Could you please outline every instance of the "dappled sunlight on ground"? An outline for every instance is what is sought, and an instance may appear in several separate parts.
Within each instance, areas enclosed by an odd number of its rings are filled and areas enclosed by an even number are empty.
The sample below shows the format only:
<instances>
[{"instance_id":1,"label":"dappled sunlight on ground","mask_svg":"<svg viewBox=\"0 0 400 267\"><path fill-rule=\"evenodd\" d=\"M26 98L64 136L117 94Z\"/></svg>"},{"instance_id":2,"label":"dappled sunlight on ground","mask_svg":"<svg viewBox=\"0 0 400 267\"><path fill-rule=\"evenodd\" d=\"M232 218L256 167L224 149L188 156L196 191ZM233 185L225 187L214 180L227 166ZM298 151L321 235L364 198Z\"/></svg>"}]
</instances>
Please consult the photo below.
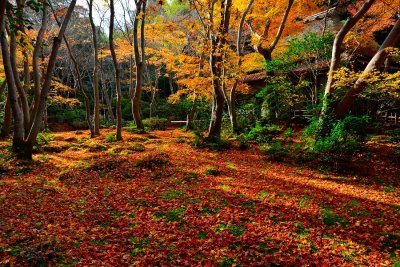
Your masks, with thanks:
<instances>
[{"instance_id":1,"label":"dappled sunlight on ground","mask_svg":"<svg viewBox=\"0 0 400 267\"><path fill-rule=\"evenodd\" d=\"M375 183L360 183L368 178L352 175L339 175L284 163L270 161L254 145L246 150L231 149L220 152L194 148L188 144L192 139L191 134L179 130L159 131L139 135L125 132L123 142L105 142L106 136L112 130L103 130L102 136L90 141L87 132L66 132L54 134L54 139L44 146L45 151L34 155L35 162L30 164L8 161L9 167L0 175L0 259L0 265L31 265L49 262L60 265L65 264L119 266L129 265L152 266L156 265L189 266L197 265L292 266L310 265L315 266L389 266L399 259L400 233L400 184L386 184L380 180ZM6 156L5 146L1 146Z\"/></svg>"}]
</instances>

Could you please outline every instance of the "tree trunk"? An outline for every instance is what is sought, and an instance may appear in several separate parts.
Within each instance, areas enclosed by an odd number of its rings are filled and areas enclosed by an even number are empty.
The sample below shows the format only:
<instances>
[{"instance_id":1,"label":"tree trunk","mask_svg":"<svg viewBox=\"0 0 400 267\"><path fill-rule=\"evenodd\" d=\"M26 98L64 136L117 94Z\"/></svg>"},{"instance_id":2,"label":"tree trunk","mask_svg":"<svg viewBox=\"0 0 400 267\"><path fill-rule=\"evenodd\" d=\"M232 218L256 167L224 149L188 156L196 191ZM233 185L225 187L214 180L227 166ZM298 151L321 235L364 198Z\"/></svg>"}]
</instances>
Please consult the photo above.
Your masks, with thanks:
<instances>
[{"instance_id":1,"label":"tree trunk","mask_svg":"<svg viewBox=\"0 0 400 267\"><path fill-rule=\"evenodd\" d=\"M400 38L400 18L399 18L387 37L367 66L360 77L357 80L353 86L346 94L336 108L335 112L337 117L341 119L345 117L354 101L358 96L365 88L367 86L367 82L365 78L381 67L385 60L388 54L387 48L396 46L397 43Z\"/></svg>"},{"instance_id":2,"label":"tree trunk","mask_svg":"<svg viewBox=\"0 0 400 267\"><path fill-rule=\"evenodd\" d=\"M99 136L100 132L100 105L99 82L99 60L98 53L97 34L96 27L93 20L93 0L89 0L88 2L89 10L89 18L92 30L92 39L94 54L94 62L93 77L94 99L94 134Z\"/></svg>"},{"instance_id":3,"label":"tree trunk","mask_svg":"<svg viewBox=\"0 0 400 267\"><path fill-rule=\"evenodd\" d=\"M334 72L340 67L342 45L346 35L357 23L366 13L368 11L375 1L376 0L370 0L364 3L364 4L356 14L348 19L336 35L334 41L332 49L332 54L329 72L328 73L328 78L325 89L323 105L320 118L320 123L323 124L324 117L329 113L330 104L333 93L333 85L334 81L333 76Z\"/></svg>"},{"instance_id":4,"label":"tree trunk","mask_svg":"<svg viewBox=\"0 0 400 267\"><path fill-rule=\"evenodd\" d=\"M1 131L0 136L5 138L9 136L11 128L11 124L12 118L10 102L9 97L7 97L7 101L5 107L4 115L3 126Z\"/></svg>"},{"instance_id":5,"label":"tree trunk","mask_svg":"<svg viewBox=\"0 0 400 267\"><path fill-rule=\"evenodd\" d=\"M237 79L240 77L235 77L235 80L230 90L230 95L228 99L227 100L228 106L228 110L230 118L232 131L237 134L239 131L237 123L236 100L236 91L239 80ZM237 49L237 54L239 58L237 62L237 66L239 70L242 64L242 57L244 53L242 44L242 40L243 28L246 17L250 10L254 2L254 0L250 0L244 12L243 13L239 23L239 24L236 43Z\"/></svg>"},{"instance_id":6,"label":"tree trunk","mask_svg":"<svg viewBox=\"0 0 400 267\"><path fill-rule=\"evenodd\" d=\"M222 126L222 119L225 99L222 85L221 78L223 71L223 51L224 47L227 42L226 37L228 31L230 19L231 12L232 0L221 1L221 19L218 31L215 37L210 34L210 43L211 47L210 62L210 66L212 79L213 93L213 98L211 118L208 134L207 141L215 141L220 139L221 130Z\"/></svg>"},{"instance_id":7,"label":"tree trunk","mask_svg":"<svg viewBox=\"0 0 400 267\"><path fill-rule=\"evenodd\" d=\"M272 58L272 52L273 52L281 37L287 21L290 12L294 2L294 0L289 0L277 32L275 37L271 44L267 47L263 47L263 42L268 38L268 34L270 27L271 21L269 20L267 21L263 32L261 35L257 34L255 30L252 28L250 23L247 24L251 27L250 28L251 32L258 38L258 44L254 47L256 52L260 53L263 57L264 57L265 61L270 61Z\"/></svg>"},{"instance_id":8,"label":"tree trunk","mask_svg":"<svg viewBox=\"0 0 400 267\"><path fill-rule=\"evenodd\" d=\"M4 18L5 14L7 1L0 1L0 32L3 27L3 25L5 22Z\"/></svg>"},{"instance_id":9,"label":"tree trunk","mask_svg":"<svg viewBox=\"0 0 400 267\"><path fill-rule=\"evenodd\" d=\"M136 11L133 28L133 39L134 53L136 68L136 80L135 89L133 93L132 100L132 111L134 120L137 128L144 131L144 126L140 114L140 107L142 91L143 81L143 75L145 60L145 39L144 41L145 33L145 19L146 5L146 1L140 0L136 5ZM139 20L141 21L140 36L140 42L139 44L138 32L138 28ZM138 51L141 50L141 53Z\"/></svg>"},{"instance_id":10,"label":"tree trunk","mask_svg":"<svg viewBox=\"0 0 400 267\"><path fill-rule=\"evenodd\" d=\"M173 75L170 71L168 74L169 85L171 93L172 94L174 94L173 77Z\"/></svg>"},{"instance_id":11,"label":"tree trunk","mask_svg":"<svg viewBox=\"0 0 400 267\"><path fill-rule=\"evenodd\" d=\"M231 126L233 132L238 134L239 132L239 130L237 122L237 118L236 101L236 85L235 87L231 88L235 90L231 90L228 102L229 114L230 118Z\"/></svg>"},{"instance_id":12,"label":"tree trunk","mask_svg":"<svg viewBox=\"0 0 400 267\"><path fill-rule=\"evenodd\" d=\"M33 100L30 107L31 112L30 119L30 126L32 126L33 121L37 111L40 99L41 88L42 72L40 68L39 59L40 53L42 49L44 35L47 27L48 21L48 4L44 0L42 10L43 11L42 18L41 26L38 33L32 56L33 82L34 80L34 95Z\"/></svg>"},{"instance_id":13,"label":"tree trunk","mask_svg":"<svg viewBox=\"0 0 400 267\"><path fill-rule=\"evenodd\" d=\"M24 142L15 142L16 146L23 146L14 149L18 151L18 156L27 159L32 159L32 147L36 139L38 133L40 129L43 117L47 104L46 102L50 89L58 52L63 37L69 21L72 15L76 2L76 0L72 0L70 3L57 37L54 38L53 45L49 59L44 83L43 84L39 100L39 104L37 108L37 112L34 117L34 118L29 134ZM14 123L15 125L16 116L17 114L15 108L13 108ZM16 106L11 100L11 107Z\"/></svg>"},{"instance_id":14,"label":"tree trunk","mask_svg":"<svg viewBox=\"0 0 400 267\"><path fill-rule=\"evenodd\" d=\"M141 130L144 130L144 125L143 125L140 113L140 107L142 91L142 86L143 80L142 82L143 76L143 62L142 64L141 62L136 64L136 83L134 93L134 95L132 99L132 112L135 123L137 128Z\"/></svg>"},{"instance_id":15,"label":"tree trunk","mask_svg":"<svg viewBox=\"0 0 400 267\"><path fill-rule=\"evenodd\" d=\"M118 140L122 140L122 95L121 90L120 71L116 55L114 43L114 19L115 15L114 4L114 0L110 0L110 15L109 38L109 44L112 56L114 66L115 74L116 90L117 102L116 115L117 119L116 132L116 139Z\"/></svg>"},{"instance_id":16,"label":"tree trunk","mask_svg":"<svg viewBox=\"0 0 400 267\"><path fill-rule=\"evenodd\" d=\"M86 113L86 120L89 130L90 130L91 138L95 137L95 131L91 121L90 101L85 91L82 78L81 75L78 64L74 55L73 54L70 46L68 40L65 35L63 35L63 39L67 49L70 58L74 66L74 70L79 90L81 93L84 100L84 104ZM60 26L61 24L58 19L53 8L50 3L56 22Z\"/></svg>"},{"instance_id":17,"label":"tree trunk","mask_svg":"<svg viewBox=\"0 0 400 267\"><path fill-rule=\"evenodd\" d=\"M186 129L187 131L192 130L194 129L193 122L194 117L196 109L195 103L196 99L195 101L194 99L193 104L187 116Z\"/></svg>"},{"instance_id":18,"label":"tree trunk","mask_svg":"<svg viewBox=\"0 0 400 267\"><path fill-rule=\"evenodd\" d=\"M25 133L24 129L23 114L20 107L18 102L17 89L16 89L14 73L11 66L9 47L7 40L5 26L5 20L3 15L2 27L0 39L3 63L7 82L9 103L11 107L14 117L14 124L13 147L13 151L18 154L19 150L23 148L24 138Z\"/></svg>"},{"instance_id":19,"label":"tree trunk","mask_svg":"<svg viewBox=\"0 0 400 267\"><path fill-rule=\"evenodd\" d=\"M19 74L17 60L17 42L15 32L11 31L10 32L10 41L9 45L10 49L10 60L11 66L14 76L14 80L17 91L19 96L19 100L22 111L23 117L24 132L27 133L29 129L29 120L30 122L29 108L27 96L25 92L22 84L20 80L19 79Z\"/></svg>"},{"instance_id":20,"label":"tree trunk","mask_svg":"<svg viewBox=\"0 0 400 267\"><path fill-rule=\"evenodd\" d=\"M114 124L116 123L116 121L113 110L112 111L112 106L109 95L108 95L106 83L104 78L103 76L102 63L101 61L100 68L100 77L102 86L101 86L105 101L107 106L108 114L109 117Z\"/></svg>"}]
</instances>

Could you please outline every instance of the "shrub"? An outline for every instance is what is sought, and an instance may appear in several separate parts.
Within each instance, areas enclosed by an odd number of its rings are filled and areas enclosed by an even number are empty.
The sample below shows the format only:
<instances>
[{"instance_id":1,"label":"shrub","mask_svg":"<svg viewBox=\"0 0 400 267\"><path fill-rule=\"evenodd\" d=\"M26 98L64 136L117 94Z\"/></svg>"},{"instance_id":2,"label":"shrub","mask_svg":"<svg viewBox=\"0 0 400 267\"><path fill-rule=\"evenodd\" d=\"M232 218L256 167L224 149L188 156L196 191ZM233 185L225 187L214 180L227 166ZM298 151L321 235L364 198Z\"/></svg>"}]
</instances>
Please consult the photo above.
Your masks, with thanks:
<instances>
[{"instance_id":1,"label":"shrub","mask_svg":"<svg viewBox=\"0 0 400 267\"><path fill-rule=\"evenodd\" d=\"M275 124L271 124L263 125L259 122L257 122L254 128L252 128L248 134L246 136L248 140L254 140L258 142L259 143L265 143L270 141L281 133L282 133L282 128L279 126Z\"/></svg>"},{"instance_id":2,"label":"shrub","mask_svg":"<svg viewBox=\"0 0 400 267\"><path fill-rule=\"evenodd\" d=\"M196 131L193 133L195 134L195 138L194 139L190 144L191 145L198 148L208 148L215 151L220 151L231 148L230 147L230 145L228 141L220 138L221 139L210 141L206 139L208 138L203 137L200 132Z\"/></svg>"},{"instance_id":3,"label":"shrub","mask_svg":"<svg viewBox=\"0 0 400 267\"><path fill-rule=\"evenodd\" d=\"M53 141L55 137L53 136L55 135L43 133L39 133L37 136L36 141L37 145L42 146L47 144L51 141Z\"/></svg>"},{"instance_id":4,"label":"shrub","mask_svg":"<svg viewBox=\"0 0 400 267\"><path fill-rule=\"evenodd\" d=\"M152 117L154 118L151 118L143 120L143 125L147 128L152 131L157 130L166 130L166 125L167 127L168 120L164 118Z\"/></svg>"},{"instance_id":5,"label":"shrub","mask_svg":"<svg viewBox=\"0 0 400 267\"><path fill-rule=\"evenodd\" d=\"M395 153L396 158L399 160L400 160L400 150L396 150Z\"/></svg>"},{"instance_id":6,"label":"shrub","mask_svg":"<svg viewBox=\"0 0 400 267\"><path fill-rule=\"evenodd\" d=\"M318 136L318 126L319 120L318 118L314 118L309 127L306 128L304 132L306 136L311 136L310 152L319 153L344 154L352 154L359 150L360 146L366 141L367 135L366 130L369 120L369 116L358 117L352 116L348 116L341 121L332 121L330 126L331 130L325 136Z\"/></svg>"},{"instance_id":7,"label":"shrub","mask_svg":"<svg viewBox=\"0 0 400 267\"><path fill-rule=\"evenodd\" d=\"M239 144L238 143L238 147L240 150L244 150L248 148L249 146L248 141L246 137L246 135L242 134L241 134L237 136L236 139L237 140Z\"/></svg>"},{"instance_id":8,"label":"shrub","mask_svg":"<svg viewBox=\"0 0 400 267\"><path fill-rule=\"evenodd\" d=\"M133 143L130 147L129 149L133 151L140 152L144 152L145 150L145 146L143 144L137 143Z\"/></svg>"},{"instance_id":9,"label":"shrub","mask_svg":"<svg viewBox=\"0 0 400 267\"><path fill-rule=\"evenodd\" d=\"M389 141L392 142L396 143L400 142L400 128L398 128L388 131L387 130L387 134L389 135Z\"/></svg>"},{"instance_id":10,"label":"shrub","mask_svg":"<svg viewBox=\"0 0 400 267\"><path fill-rule=\"evenodd\" d=\"M207 175L217 176L221 174L221 171L216 168L210 168L212 169L207 169L204 173Z\"/></svg>"},{"instance_id":11,"label":"shrub","mask_svg":"<svg viewBox=\"0 0 400 267\"><path fill-rule=\"evenodd\" d=\"M107 134L105 138L105 141L109 143L115 142L117 140L115 135L113 134Z\"/></svg>"},{"instance_id":12,"label":"shrub","mask_svg":"<svg viewBox=\"0 0 400 267\"><path fill-rule=\"evenodd\" d=\"M290 141L293 137L294 133L292 128L287 128L283 135L284 140L286 141Z\"/></svg>"},{"instance_id":13,"label":"shrub","mask_svg":"<svg viewBox=\"0 0 400 267\"><path fill-rule=\"evenodd\" d=\"M263 146L262 149L265 154L269 156L273 159L275 160L279 160L287 156L290 149L282 145L282 142L278 141L275 142L274 142L270 145Z\"/></svg>"},{"instance_id":14,"label":"shrub","mask_svg":"<svg viewBox=\"0 0 400 267\"><path fill-rule=\"evenodd\" d=\"M127 125L124 129L130 132L136 133L140 134L145 132L144 131L140 129L137 128L135 122L133 121L129 121Z\"/></svg>"}]
</instances>

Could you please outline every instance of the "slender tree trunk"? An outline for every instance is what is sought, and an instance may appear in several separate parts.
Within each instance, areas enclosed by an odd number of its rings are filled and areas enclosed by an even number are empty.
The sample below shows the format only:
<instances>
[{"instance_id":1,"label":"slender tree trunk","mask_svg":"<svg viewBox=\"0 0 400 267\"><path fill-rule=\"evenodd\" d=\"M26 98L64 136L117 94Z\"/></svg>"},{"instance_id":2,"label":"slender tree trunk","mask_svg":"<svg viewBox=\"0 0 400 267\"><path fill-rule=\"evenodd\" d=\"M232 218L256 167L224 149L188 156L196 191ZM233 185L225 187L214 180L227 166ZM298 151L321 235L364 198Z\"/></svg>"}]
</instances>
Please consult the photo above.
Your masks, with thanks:
<instances>
[{"instance_id":1,"label":"slender tree trunk","mask_svg":"<svg viewBox=\"0 0 400 267\"><path fill-rule=\"evenodd\" d=\"M324 96L323 105L321 112L320 121L321 125L325 123L323 121L328 112L333 92L333 86L334 80L333 78L334 72L338 70L340 66L342 45L345 37L348 33L366 13L368 11L375 1L376 0L368 0L359 10L355 15L347 19L345 23L336 35L333 45L332 50L332 54L329 72L328 73L328 79L326 84Z\"/></svg>"},{"instance_id":2,"label":"slender tree trunk","mask_svg":"<svg viewBox=\"0 0 400 267\"><path fill-rule=\"evenodd\" d=\"M86 113L86 120L89 130L90 130L91 138L95 137L96 134L93 125L91 121L91 117L90 102L88 97L85 91L81 74L78 64L70 46L68 40L65 35L63 35L63 39L67 49L70 58L73 64L77 82L79 90L81 93L84 100L84 104ZM53 8L50 3L51 7L56 21L59 26L61 26L61 24L58 19Z\"/></svg>"},{"instance_id":3,"label":"slender tree trunk","mask_svg":"<svg viewBox=\"0 0 400 267\"><path fill-rule=\"evenodd\" d=\"M1 137L5 137L4 138L9 136L11 128L12 116L10 101L9 97L7 97L4 114L3 125L0 135Z\"/></svg>"},{"instance_id":4,"label":"slender tree trunk","mask_svg":"<svg viewBox=\"0 0 400 267\"><path fill-rule=\"evenodd\" d=\"M288 0L288 4L283 16L277 32L275 37L271 44L267 47L264 47L263 44L266 40L268 38L268 34L270 27L271 21L269 20L267 21L262 34L260 35L256 33L256 31L252 28L250 23L248 23L249 26L252 33L258 38L258 42L255 46L255 51L256 51L264 57L265 61L270 61L272 58L272 53L277 45L282 35L290 12L294 2L294 0Z\"/></svg>"},{"instance_id":5,"label":"slender tree trunk","mask_svg":"<svg viewBox=\"0 0 400 267\"><path fill-rule=\"evenodd\" d=\"M224 45L227 43L226 36L229 26L231 12L232 0L221 1L221 20L217 34L216 33L217 37L215 37L210 34L210 43L211 47L210 62L210 66L212 79L213 93L213 97L211 119L208 134L207 141L215 141L220 139L221 130L222 126L222 119L225 99L221 77L223 73L223 54Z\"/></svg>"},{"instance_id":6,"label":"slender tree trunk","mask_svg":"<svg viewBox=\"0 0 400 267\"><path fill-rule=\"evenodd\" d=\"M168 74L169 81L169 85L171 93L172 94L174 94L173 77L173 75L170 71Z\"/></svg>"},{"instance_id":7,"label":"slender tree trunk","mask_svg":"<svg viewBox=\"0 0 400 267\"><path fill-rule=\"evenodd\" d=\"M116 121L112 107L111 101L109 96L108 93L108 92L105 79L104 79L102 66L103 66L102 60L101 59L100 70L100 78L102 86L101 87L103 92L104 98L106 102L108 113L108 115L111 120L115 125Z\"/></svg>"},{"instance_id":8,"label":"slender tree trunk","mask_svg":"<svg viewBox=\"0 0 400 267\"><path fill-rule=\"evenodd\" d=\"M150 119L152 116L153 105L156 103L156 97L157 87L156 87L158 83L158 76L156 73L156 77L155 84L156 85L152 86L151 94L150 111Z\"/></svg>"},{"instance_id":9,"label":"slender tree trunk","mask_svg":"<svg viewBox=\"0 0 400 267\"><path fill-rule=\"evenodd\" d=\"M47 1L43 1L42 12L43 12L42 17L41 25L37 36L32 57L32 66L33 74L34 88L34 97L30 107L31 112L30 119L30 127L31 127L39 105L41 89L42 72L40 68L39 60L42 49L44 35L47 28L48 22L48 6Z\"/></svg>"},{"instance_id":10,"label":"slender tree trunk","mask_svg":"<svg viewBox=\"0 0 400 267\"><path fill-rule=\"evenodd\" d=\"M15 83L14 73L11 66L10 54L9 49L9 45L7 41L5 26L5 20L3 15L2 27L0 39L3 63L7 82L9 103L11 107L14 117L14 125L13 146L13 150L17 155L17 157L22 158L24 157L23 149L24 137L25 134L24 129L23 114L19 105L18 100L17 91Z\"/></svg>"},{"instance_id":11,"label":"slender tree trunk","mask_svg":"<svg viewBox=\"0 0 400 267\"><path fill-rule=\"evenodd\" d=\"M117 102L116 115L117 119L116 132L116 139L118 140L122 140L122 98L121 87L120 74L120 70L115 50L114 41L114 19L115 15L114 4L114 0L110 0L110 15L109 38L109 44L113 61L115 73L116 90Z\"/></svg>"},{"instance_id":12,"label":"slender tree trunk","mask_svg":"<svg viewBox=\"0 0 400 267\"><path fill-rule=\"evenodd\" d=\"M341 119L345 117L354 101L367 85L367 77L382 66L388 54L387 48L395 46L400 38L400 18L399 18L387 37L367 66L361 75L350 90L348 90L337 107L335 111L338 118Z\"/></svg>"},{"instance_id":13,"label":"slender tree trunk","mask_svg":"<svg viewBox=\"0 0 400 267\"><path fill-rule=\"evenodd\" d=\"M233 132L238 133L239 131L237 123L236 100L236 91L239 80L238 79L239 77L237 76L230 90L230 93L229 98L227 98L229 117L230 115L231 127ZM244 53L242 43L243 28L246 17L250 10L254 2L254 0L250 0L240 20L238 29L236 47L237 45L237 54L239 58L237 63L237 67L239 70L242 64L242 57Z\"/></svg>"},{"instance_id":14,"label":"slender tree trunk","mask_svg":"<svg viewBox=\"0 0 400 267\"><path fill-rule=\"evenodd\" d=\"M143 75L145 60L145 19L146 5L146 1L140 0L136 5L136 11L133 28L133 40L134 52L136 68L136 80L135 89L133 93L132 100L132 111L134 120L138 129L144 130L144 126L140 114L140 107L142 91L143 83ZM140 32L140 42L139 44L138 31L138 27L139 21L141 21ZM141 53L138 51L141 50Z\"/></svg>"},{"instance_id":15,"label":"slender tree trunk","mask_svg":"<svg viewBox=\"0 0 400 267\"><path fill-rule=\"evenodd\" d=\"M195 104L196 100L196 96L193 101L192 107L191 107L187 116L186 129L187 131L192 130L194 129L193 122L194 117L196 110L196 106Z\"/></svg>"},{"instance_id":16,"label":"slender tree trunk","mask_svg":"<svg viewBox=\"0 0 400 267\"><path fill-rule=\"evenodd\" d=\"M32 151L33 145L36 141L37 135L40 129L43 117L47 104L46 102L50 88L56 62L58 51L63 37L69 21L72 15L76 2L76 0L72 0L70 3L62 24L57 37L54 38L52 50L50 55L44 82L42 88L40 96L39 103L29 134L26 139L26 141L22 140L24 142L20 142L19 138L16 147L17 153L19 157L27 159L32 159ZM13 108L14 124L15 124L16 117L17 113L15 107ZM15 102L11 101L11 106L15 106Z\"/></svg>"},{"instance_id":17,"label":"slender tree trunk","mask_svg":"<svg viewBox=\"0 0 400 267\"><path fill-rule=\"evenodd\" d=\"M107 91L107 87L104 79L102 77L102 87L101 87L103 92L105 103L106 101L108 115L109 117L113 123L116 123L116 121L113 110L112 109L111 101Z\"/></svg>"},{"instance_id":18,"label":"slender tree trunk","mask_svg":"<svg viewBox=\"0 0 400 267\"><path fill-rule=\"evenodd\" d=\"M24 132L27 133L29 128L29 122L30 118L29 113L29 107L27 97L22 84L20 80L19 79L19 74L17 60L17 43L16 36L14 31L10 31L10 57L11 67L13 71L14 75L14 79L17 90L19 96L19 100L23 115Z\"/></svg>"},{"instance_id":19,"label":"slender tree trunk","mask_svg":"<svg viewBox=\"0 0 400 267\"><path fill-rule=\"evenodd\" d=\"M93 80L94 96L94 134L99 136L100 132L100 105L99 82L99 62L98 51L97 34L97 30L93 20L93 0L89 0L88 2L89 10L89 18L92 30L92 38L94 58Z\"/></svg>"},{"instance_id":20,"label":"slender tree trunk","mask_svg":"<svg viewBox=\"0 0 400 267\"><path fill-rule=\"evenodd\" d=\"M0 1L0 32L3 27L3 25L5 22L4 18L5 14L7 1Z\"/></svg>"}]
</instances>

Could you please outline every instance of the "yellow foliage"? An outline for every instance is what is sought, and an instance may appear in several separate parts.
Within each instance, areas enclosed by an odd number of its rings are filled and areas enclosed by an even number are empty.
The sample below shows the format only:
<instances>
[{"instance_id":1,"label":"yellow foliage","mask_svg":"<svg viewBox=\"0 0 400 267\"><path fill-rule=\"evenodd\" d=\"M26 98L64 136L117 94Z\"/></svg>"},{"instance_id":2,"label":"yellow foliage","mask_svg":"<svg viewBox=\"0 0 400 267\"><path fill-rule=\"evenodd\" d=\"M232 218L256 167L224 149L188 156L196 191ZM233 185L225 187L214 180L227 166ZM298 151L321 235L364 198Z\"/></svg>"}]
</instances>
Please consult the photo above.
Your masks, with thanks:
<instances>
[{"instance_id":1,"label":"yellow foliage","mask_svg":"<svg viewBox=\"0 0 400 267\"><path fill-rule=\"evenodd\" d=\"M75 107L80 106L81 104L81 103L78 99L74 98L67 98L57 95L55 96L51 96L49 100L51 104L53 104L59 106Z\"/></svg>"},{"instance_id":2,"label":"yellow foliage","mask_svg":"<svg viewBox=\"0 0 400 267\"><path fill-rule=\"evenodd\" d=\"M264 59L261 54L257 53L251 53L244 56L243 55L242 70L244 72L250 72L264 70Z\"/></svg>"},{"instance_id":3,"label":"yellow foliage","mask_svg":"<svg viewBox=\"0 0 400 267\"><path fill-rule=\"evenodd\" d=\"M384 91L390 94L399 95L400 91L400 71L393 73L374 71L365 75L363 72L355 72L344 67L336 71L333 76L335 88L348 88L352 86L360 78L362 78L364 82L368 85L365 93L368 93L374 90Z\"/></svg>"}]
</instances>

